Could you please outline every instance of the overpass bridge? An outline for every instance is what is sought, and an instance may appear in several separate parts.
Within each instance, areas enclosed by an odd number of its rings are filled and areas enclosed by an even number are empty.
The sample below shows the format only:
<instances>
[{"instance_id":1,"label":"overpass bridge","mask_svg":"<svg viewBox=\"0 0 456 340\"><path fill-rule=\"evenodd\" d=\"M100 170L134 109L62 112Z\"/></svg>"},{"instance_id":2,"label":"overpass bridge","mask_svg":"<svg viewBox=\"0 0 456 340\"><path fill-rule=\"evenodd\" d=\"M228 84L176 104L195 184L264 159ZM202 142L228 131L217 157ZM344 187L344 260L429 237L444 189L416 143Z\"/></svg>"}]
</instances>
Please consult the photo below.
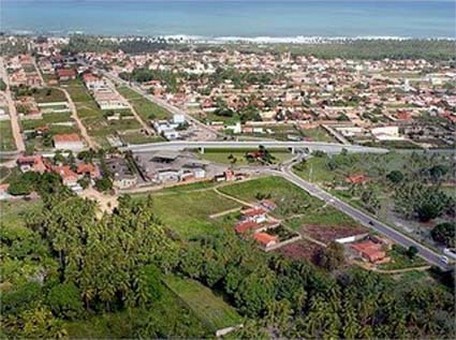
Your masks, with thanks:
<instances>
[{"instance_id":1,"label":"overpass bridge","mask_svg":"<svg viewBox=\"0 0 456 340\"><path fill-rule=\"evenodd\" d=\"M176 151L187 149L200 149L203 154L206 149L255 149L261 146L272 149L289 149L293 153L297 150L305 150L309 152L316 151L322 151L328 153L339 153L344 149L353 153L387 153L389 149L371 147L367 147L356 145L347 145L334 143L314 142L308 142L302 141L298 142L282 141L260 140L251 140L247 141L174 141L154 143L129 145L119 148L123 151L144 152L165 150Z\"/></svg>"}]
</instances>

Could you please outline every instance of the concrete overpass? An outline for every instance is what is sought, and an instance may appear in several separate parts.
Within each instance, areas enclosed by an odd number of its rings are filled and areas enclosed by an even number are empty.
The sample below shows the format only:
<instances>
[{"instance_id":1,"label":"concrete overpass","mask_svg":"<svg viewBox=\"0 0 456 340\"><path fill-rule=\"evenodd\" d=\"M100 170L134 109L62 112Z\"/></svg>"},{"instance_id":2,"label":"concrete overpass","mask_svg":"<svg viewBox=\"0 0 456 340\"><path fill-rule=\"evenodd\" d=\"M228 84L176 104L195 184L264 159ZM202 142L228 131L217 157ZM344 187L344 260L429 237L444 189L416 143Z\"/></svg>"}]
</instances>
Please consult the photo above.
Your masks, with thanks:
<instances>
[{"instance_id":1,"label":"concrete overpass","mask_svg":"<svg viewBox=\"0 0 456 340\"><path fill-rule=\"evenodd\" d=\"M123 151L128 151L143 152L165 150L171 150L175 151L187 149L200 149L203 153L205 148L212 149L256 149L261 145L269 149L290 149L293 153L298 149L305 149L310 152L319 150L328 153L339 153L344 149L353 153L388 153L388 149L361 146L357 145L346 145L334 143L312 142L294 142L284 141L258 140L252 141L174 141L154 143L129 145L119 148Z\"/></svg>"}]
</instances>

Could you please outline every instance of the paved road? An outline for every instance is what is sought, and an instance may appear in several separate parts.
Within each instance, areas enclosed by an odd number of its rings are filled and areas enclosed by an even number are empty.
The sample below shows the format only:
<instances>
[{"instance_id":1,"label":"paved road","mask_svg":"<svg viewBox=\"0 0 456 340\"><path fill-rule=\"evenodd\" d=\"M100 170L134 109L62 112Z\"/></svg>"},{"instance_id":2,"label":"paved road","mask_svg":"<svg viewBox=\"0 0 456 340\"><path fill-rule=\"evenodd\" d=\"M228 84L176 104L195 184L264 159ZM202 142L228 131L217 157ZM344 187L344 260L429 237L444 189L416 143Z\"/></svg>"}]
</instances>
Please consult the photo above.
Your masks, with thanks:
<instances>
[{"instance_id":1,"label":"paved road","mask_svg":"<svg viewBox=\"0 0 456 340\"><path fill-rule=\"evenodd\" d=\"M4 65L4 61L2 57L0 57L0 76L4 81L7 86L5 93L8 104L8 108L11 122L12 132L16 145L17 151L21 152L25 151L25 144L21 133L16 109L11 93L9 85L9 78L6 69Z\"/></svg>"},{"instance_id":2,"label":"paved road","mask_svg":"<svg viewBox=\"0 0 456 340\"><path fill-rule=\"evenodd\" d=\"M344 145L335 143L313 142L295 142L266 140L257 140L253 141L175 141L143 144L129 145L120 149L141 152L165 150L180 150L188 148L231 149L250 149L257 148L261 145L267 148L291 148L315 150L320 150L329 153L337 153L345 149L350 152L369 153L386 153L390 150L379 148L366 147L355 145Z\"/></svg>"},{"instance_id":3,"label":"paved road","mask_svg":"<svg viewBox=\"0 0 456 340\"><path fill-rule=\"evenodd\" d=\"M435 265L443 269L447 269L450 268L440 261L441 254L437 253L423 245L417 242L405 235L371 216L355 208L325 191L316 185L308 182L304 180L292 172L292 163L278 171L272 170L269 172L281 176L306 191L311 195L331 205L340 211L358 221L367 228L373 229L381 234L385 235L396 243L406 248L414 245L419 251L418 255L431 264Z\"/></svg>"},{"instance_id":4,"label":"paved road","mask_svg":"<svg viewBox=\"0 0 456 340\"><path fill-rule=\"evenodd\" d=\"M179 108L172 105L167 102L166 101L151 95L142 90L139 86L130 83L111 73L105 71L99 70L101 72L108 78L113 81L124 85L128 87L150 101L166 109L170 112L174 114L181 114L185 116L186 120L192 123L207 132L214 136L214 140L217 135L224 136L223 134L219 132L212 129L206 125Z\"/></svg>"}]
</instances>

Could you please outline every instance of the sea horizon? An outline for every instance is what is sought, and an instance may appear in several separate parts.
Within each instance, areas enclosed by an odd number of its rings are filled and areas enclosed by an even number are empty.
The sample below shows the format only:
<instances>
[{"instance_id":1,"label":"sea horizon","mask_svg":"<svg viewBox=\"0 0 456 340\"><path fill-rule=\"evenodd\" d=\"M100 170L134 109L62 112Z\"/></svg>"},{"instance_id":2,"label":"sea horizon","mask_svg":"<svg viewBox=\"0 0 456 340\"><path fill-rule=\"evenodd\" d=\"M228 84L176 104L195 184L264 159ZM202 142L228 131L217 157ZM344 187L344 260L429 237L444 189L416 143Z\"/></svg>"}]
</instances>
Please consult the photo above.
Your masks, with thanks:
<instances>
[{"instance_id":1,"label":"sea horizon","mask_svg":"<svg viewBox=\"0 0 456 340\"><path fill-rule=\"evenodd\" d=\"M320 39L455 39L455 2L443 0L424 1L331 0L325 1L227 0L221 0L121 1L112 0L76 1L25 0L19 1L1 0L1 31L10 34L40 34L64 36L74 33L105 36L179 37L197 41L214 41L219 43L233 41L260 42L307 42Z\"/></svg>"}]
</instances>

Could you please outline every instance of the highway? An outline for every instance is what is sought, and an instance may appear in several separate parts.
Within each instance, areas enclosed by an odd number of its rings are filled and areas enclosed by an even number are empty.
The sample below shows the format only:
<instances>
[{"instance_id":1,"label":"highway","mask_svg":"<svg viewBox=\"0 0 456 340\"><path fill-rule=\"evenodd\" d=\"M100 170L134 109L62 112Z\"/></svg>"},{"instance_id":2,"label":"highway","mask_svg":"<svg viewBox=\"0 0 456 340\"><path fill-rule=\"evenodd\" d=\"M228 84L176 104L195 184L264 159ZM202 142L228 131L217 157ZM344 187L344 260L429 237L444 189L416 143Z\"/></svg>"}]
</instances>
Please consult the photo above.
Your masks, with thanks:
<instances>
[{"instance_id":1,"label":"highway","mask_svg":"<svg viewBox=\"0 0 456 340\"><path fill-rule=\"evenodd\" d=\"M442 255L437 253L400 232L358 209L355 208L325 191L316 185L306 181L292 172L293 162L280 170L268 170L269 173L280 176L304 190L308 192L311 195L323 201L356 220L366 227L372 229L394 241L396 243L406 248L414 245L418 250L418 255L431 264L446 270L450 268L439 260Z\"/></svg>"},{"instance_id":2,"label":"highway","mask_svg":"<svg viewBox=\"0 0 456 340\"><path fill-rule=\"evenodd\" d=\"M303 141L299 142L267 140L256 140L252 141L174 141L154 143L129 145L119 148L123 151L130 150L130 151L143 152L165 150L177 150L202 148L217 149L252 149L257 148L261 145L267 148L300 149L308 149L309 152L317 150L323 151L329 153L338 153L345 149L349 152L368 153L387 153L389 149L366 147L355 145L346 145L334 143L314 142L307 142Z\"/></svg>"}]
</instances>

